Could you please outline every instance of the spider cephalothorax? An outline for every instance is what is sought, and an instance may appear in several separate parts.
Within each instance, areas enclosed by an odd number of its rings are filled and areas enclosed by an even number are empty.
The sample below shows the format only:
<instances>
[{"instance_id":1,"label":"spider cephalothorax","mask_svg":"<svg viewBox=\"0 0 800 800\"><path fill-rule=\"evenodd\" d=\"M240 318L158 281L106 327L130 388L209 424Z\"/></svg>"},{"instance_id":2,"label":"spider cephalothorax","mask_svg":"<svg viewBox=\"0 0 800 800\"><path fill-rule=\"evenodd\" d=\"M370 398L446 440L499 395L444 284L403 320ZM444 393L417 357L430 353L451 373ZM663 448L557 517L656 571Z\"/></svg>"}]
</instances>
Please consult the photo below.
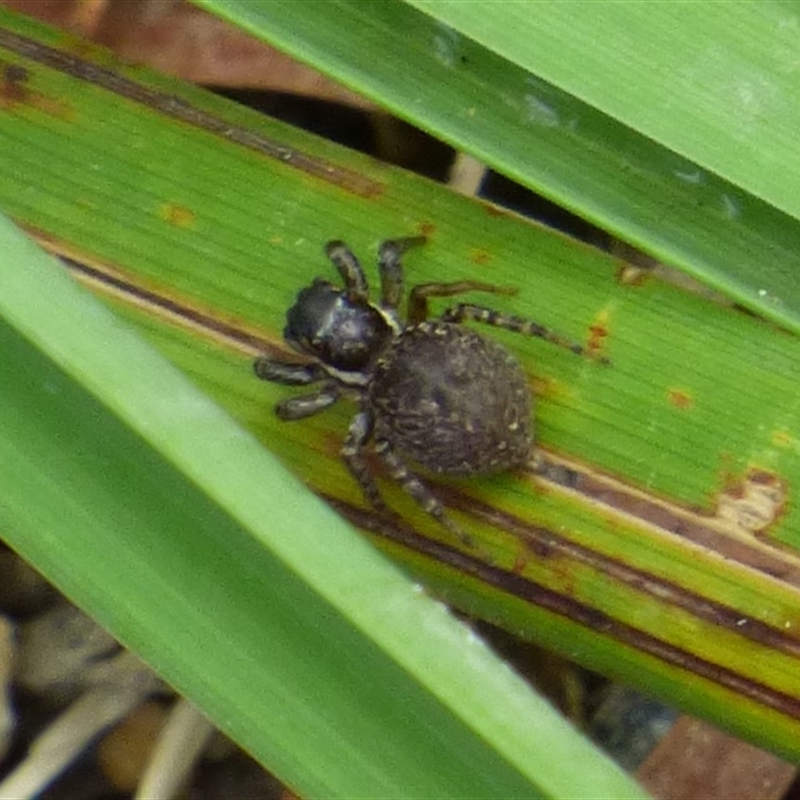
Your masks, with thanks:
<instances>
[{"instance_id":1,"label":"spider cephalothorax","mask_svg":"<svg viewBox=\"0 0 800 800\"><path fill-rule=\"evenodd\" d=\"M401 484L422 508L462 539L468 540L447 517L440 503L407 464L416 464L433 473L458 476L479 475L525 467L531 461L533 445L532 394L519 363L503 346L461 324L470 319L546 339L581 354L584 350L535 323L463 302L428 320L428 297L451 297L471 290L508 294L514 291L474 281L417 285L409 292L407 322L402 322L397 311L403 294L401 256L408 248L426 241L419 236L383 242L378 253L382 295L378 303L370 301L367 280L355 255L340 241L329 242L325 249L344 281L344 289L319 278L300 292L288 315L283 337L294 348L316 360L308 365L291 365L264 358L255 361L256 374L263 379L288 385L320 384L315 392L280 401L275 410L282 420L297 420L320 411L338 401L343 389L355 392L360 403L342 450L343 459L373 505L384 508L378 489L363 454L369 442L388 467L389 475Z\"/></svg>"}]
</instances>

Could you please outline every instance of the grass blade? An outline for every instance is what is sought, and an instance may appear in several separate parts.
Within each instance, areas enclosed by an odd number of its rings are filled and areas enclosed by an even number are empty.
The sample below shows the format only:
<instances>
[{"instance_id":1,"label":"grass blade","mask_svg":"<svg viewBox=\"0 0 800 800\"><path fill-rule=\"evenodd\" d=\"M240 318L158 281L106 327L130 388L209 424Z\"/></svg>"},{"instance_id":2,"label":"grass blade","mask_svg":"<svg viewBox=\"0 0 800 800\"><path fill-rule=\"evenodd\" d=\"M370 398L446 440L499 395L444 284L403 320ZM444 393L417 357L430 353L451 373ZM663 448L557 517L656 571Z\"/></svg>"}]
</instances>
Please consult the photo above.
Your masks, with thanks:
<instances>
[{"instance_id":1,"label":"grass blade","mask_svg":"<svg viewBox=\"0 0 800 800\"><path fill-rule=\"evenodd\" d=\"M6 159L0 173L0 205L53 250L71 258L71 268L318 492L326 496L441 595L466 609L670 699L793 757L797 755L800 685L793 620L800 583L795 554L800 540L800 514L787 497L797 481L794 374L800 357L796 340L759 320L634 272L593 249L195 90L142 70L126 67L31 25L14 22L15 45L6 32L3 57L20 77L0 131ZM538 442L573 482L543 481L520 475L435 486L451 511L494 557L492 565L453 547L396 488L385 486L387 499L414 526L409 530L368 513L337 455L353 409L344 404L299 426L280 423L268 410L287 390L254 381L248 360L259 348L281 357L280 333L286 309L300 286L329 269L320 250L326 239L344 237L366 261L382 237L424 232L431 241L406 259L410 282L469 278L520 287L519 296L501 299L503 310L537 319L586 344L599 340L614 362L609 369L564 355L543 343L496 334L520 355L536 392Z\"/></svg>"},{"instance_id":2,"label":"grass blade","mask_svg":"<svg viewBox=\"0 0 800 800\"><path fill-rule=\"evenodd\" d=\"M793 138L800 122L800 98L794 72L793 52L800 15L793 5L777 2L743 2L730 7L722 4L588 4L576 15L574 7L562 2L497 4L408 0L414 6L622 123L773 205L795 219L800 217L800 160Z\"/></svg>"},{"instance_id":3,"label":"grass blade","mask_svg":"<svg viewBox=\"0 0 800 800\"><path fill-rule=\"evenodd\" d=\"M407 797L640 796L621 773L607 765L471 635L390 566L333 514L274 463L261 447L129 331L88 297L5 221L0 221L4 257L0 261L0 337L6 373L0 415L4 494L0 520L6 540L212 716L237 740L305 795ZM552 762L590 761L591 786L569 769L559 778ZM546 719L547 736L537 744Z\"/></svg>"},{"instance_id":4,"label":"grass blade","mask_svg":"<svg viewBox=\"0 0 800 800\"><path fill-rule=\"evenodd\" d=\"M305 796L417 797L643 796L633 783L595 751L475 638L278 465L263 447L144 343L118 316L103 308L3 218L0 222L0 347L6 374L0 392L0 459L4 488L0 517L3 538L221 724L224 729ZM102 145L96 119L134 125L141 146L158 148L178 130L207 148L210 134L169 117L192 108L173 95L165 105L143 115L142 102L164 97L102 67L41 43L42 28L3 15L18 31L2 40L18 47L6 76L20 89L0 128L6 157L2 173L4 202L52 244L70 241L115 253L127 265L168 265L181 247L163 233L180 230L188 207L177 204L180 188L144 162L129 161L131 138L106 131ZM289 160L304 180L318 162L292 149ZM131 205L131 191L145 197L154 190L168 192L170 203ZM82 114L111 100L128 115ZM67 77L58 105L46 102L49 90ZM171 167L204 179L191 158ZM242 301L223 280L211 283L214 292ZM228 151L253 164L251 150L237 143ZM142 235L140 223L163 228L161 237ZM82 204L74 177L88 178ZM191 245L177 263L198 262ZM28 189L14 199L12 186L22 178ZM184 284L203 288L202 269ZM77 82L64 66L84 64ZM40 132L20 140L15 135L31 125ZM270 153L275 166L286 162L282 151ZM125 287L118 272L105 286ZM578 761L588 766L578 777L571 765ZM146 266L137 280L153 279ZM239 355L238 367L254 381ZM65 157L50 160L53 146Z\"/></svg>"},{"instance_id":5,"label":"grass blade","mask_svg":"<svg viewBox=\"0 0 800 800\"><path fill-rule=\"evenodd\" d=\"M712 40L723 53L752 19L758 31L776 27L775 3L739 4L735 15L726 14L719 5L698 4L685 16L664 3L658 11L662 25L655 26L643 4L597 4L573 27L574 7L569 3L421 2L410 4L396 0L367 4L354 0L310 4L293 0L198 0L198 4L227 18L441 138L661 260L698 278L763 316L800 332L800 292L794 277L800 267L800 223L782 209L792 209L786 198L797 197L792 170L774 166L782 160L766 147L760 133L771 124L776 137L793 148L793 119L758 119L759 137L746 136L744 118L710 118L724 106L725 94L709 109L698 103L692 118L706 114L715 133L701 146L702 119L692 128L683 125L684 116L663 110L675 89L662 90L677 74L671 68L641 70L642 55L676 53L673 42L699 42L701 29L716 28ZM671 150L626 124L628 114L608 114L602 100L612 96L651 119L661 112L664 126L684 128L694 147L664 135L659 137ZM768 36L738 50L781 59ZM718 160L707 158L709 148L748 170L721 170L717 176ZM736 61L734 75L763 75L765 66ZM791 75L764 77L787 84L787 98L794 92ZM629 44L635 30L644 35L629 51L619 46L620 37ZM573 96L547 79L553 73L564 85L577 88ZM796 104L781 104L788 116ZM783 96L783 89L770 90L770 96ZM780 200L775 207L761 198ZM765 158L770 169L760 170Z\"/></svg>"}]
</instances>

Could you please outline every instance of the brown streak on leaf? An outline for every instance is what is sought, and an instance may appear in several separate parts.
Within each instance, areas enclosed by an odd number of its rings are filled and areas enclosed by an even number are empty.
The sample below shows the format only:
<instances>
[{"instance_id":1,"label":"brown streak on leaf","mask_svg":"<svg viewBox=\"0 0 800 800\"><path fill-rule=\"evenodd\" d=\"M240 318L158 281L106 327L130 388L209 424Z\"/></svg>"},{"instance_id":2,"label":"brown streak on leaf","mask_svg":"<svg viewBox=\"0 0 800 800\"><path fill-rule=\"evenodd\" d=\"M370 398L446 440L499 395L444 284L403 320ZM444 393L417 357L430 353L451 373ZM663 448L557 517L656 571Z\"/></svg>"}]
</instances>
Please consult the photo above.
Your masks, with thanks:
<instances>
[{"instance_id":1,"label":"brown streak on leaf","mask_svg":"<svg viewBox=\"0 0 800 800\"><path fill-rule=\"evenodd\" d=\"M153 89L129 79L114 71L6 30L0 30L0 47L70 76L110 91L129 100L150 108L167 117L204 130L230 142L254 151L367 199L377 197L383 193L383 184L361 174L299 151L261 133L237 125L193 105L183 98Z\"/></svg>"},{"instance_id":2,"label":"brown streak on leaf","mask_svg":"<svg viewBox=\"0 0 800 800\"><path fill-rule=\"evenodd\" d=\"M785 512L788 489L785 481L776 474L756 468L750 468L744 477L734 483L730 483L718 496L716 516L719 521L737 532L763 536Z\"/></svg>"},{"instance_id":3,"label":"brown streak on leaf","mask_svg":"<svg viewBox=\"0 0 800 800\"><path fill-rule=\"evenodd\" d=\"M167 295L160 288L142 285L140 278L132 276L120 268L89 257L84 253L77 252L64 243L28 226L26 230L47 250L58 257L76 278L101 294L112 296L141 309L172 324L201 333L206 337L237 351L252 355L265 354L269 356L285 355L285 348L280 340L270 338L263 332L255 329L240 320L222 317L218 311L204 308L187 298L178 298L172 289Z\"/></svg>"},{"instance_id":4,"label":"brown streak on leaf","mask_svg":"<svg viewBox=\"0 0 800 800\"><path fill-rule=\"evenodd\" d=\"M531 548L539 559L560 559L590 567L596 573L605 575L620 585L625 585L658 599L661 603L679 608L695 617L776 650L800 657L800 641L783 631L758 620L750 619L743 626L741 612L686 589L666 579L614 559L570 540L550 529L530 524L520 519L480 503L472 498L459 496L459 507L518 537L525 547Z\"/></svg>"},{"instance_id":5,"label":"brown streak on leaf","mask_svg":"<svg viewBox=\"0 0 800 800\"><path fill-rule=\"evenodd\" d=\"M574 491L586 501L606 506L610 509L631 516L638 522L647 524L690 541L725 558L796 587L800 588L800 560L793 551L780 549L754 537L741 529L724 523L715 515L704 513L652 495L576 463L548 454L542 476L565 490Z\"/></svg>"},{"instance_id":6,"label":"brown streak on leaf","mask_svg":"<svg viewBox=\"0 0 800 800\"><path fill-rule=\"evenodd\" d=\"M30 107L52 116L68 120L72 118L73 114L68 104L61 100L52 98L31 89L28 84L30 73L23 65L0 61L0 110L12 111L19 107Z\"/></svg>"},{"instance_id":7,"label":"brown streak on leaf","mask_svg":"<svg viewBox=\"0 0 800 800\"><path fill-rule=\"evenodd\" d=\"M559 615L618 642L710 681L793 719L800 719L800 699L758 682L673 645L569 597L542 586L524 577L488 564L476 557L445 544L422 536L401 521L353 506L331 496L324 496L327 501L354 524L361 528L433 558L504 592L552 613ZM683 595L682 607L732 629L738 634L795 654L800 654L800 643L761 623L755 623L756 631L736 624L740 617L734 611L642 573L638 573L640 581L660 584L677 599ZM515 534L531 543L545 543L549 552L564 547L580 550L578 546L563 540L551 531L533 526L459 494L458 503L460 508ZM632 574L637 571L585 550L589 558L599 564L600 560Z\"/></svg>"}]
</instances>

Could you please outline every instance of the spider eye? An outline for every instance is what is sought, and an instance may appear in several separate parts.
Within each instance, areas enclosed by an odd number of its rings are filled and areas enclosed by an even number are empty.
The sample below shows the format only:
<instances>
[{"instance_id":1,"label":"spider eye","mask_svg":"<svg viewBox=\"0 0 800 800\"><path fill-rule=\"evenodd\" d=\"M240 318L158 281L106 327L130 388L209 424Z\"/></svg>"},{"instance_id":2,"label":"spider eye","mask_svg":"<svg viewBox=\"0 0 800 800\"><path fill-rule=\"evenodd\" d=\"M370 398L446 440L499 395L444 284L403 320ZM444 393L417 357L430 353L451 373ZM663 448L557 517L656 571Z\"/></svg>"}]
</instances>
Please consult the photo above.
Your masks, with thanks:
<instances>
[{"instance_id":1,"label":"spider eye","mask_svg":"<svg viewBox=\"0 0 800 800\"><path fill-rule=\"evenodd\" d=\"M303 289L298 295L295 303L289 310L287 314L287 323L283 335L290 340L300 342L311 342L318 338L322 330L326 327L340 300L342 293L325 280L317 279L312 286Z\"/></svg>"}]
</instances>

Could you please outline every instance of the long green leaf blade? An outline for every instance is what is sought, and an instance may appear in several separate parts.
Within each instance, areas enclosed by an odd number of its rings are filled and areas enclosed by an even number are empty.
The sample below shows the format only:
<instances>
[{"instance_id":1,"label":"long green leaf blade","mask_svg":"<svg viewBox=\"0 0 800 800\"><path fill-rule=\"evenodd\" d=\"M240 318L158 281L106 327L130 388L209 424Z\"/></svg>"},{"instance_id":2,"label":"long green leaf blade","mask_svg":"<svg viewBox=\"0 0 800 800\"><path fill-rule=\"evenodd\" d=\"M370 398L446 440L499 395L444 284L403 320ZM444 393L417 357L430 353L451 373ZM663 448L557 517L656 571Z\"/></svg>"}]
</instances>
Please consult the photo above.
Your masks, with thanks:
<instances>
[{"instance_id":1,"label":"long green leaf blade","mask_svg":"<svg viewBox=\"0 0 800 800\"><path fill-rule=\"evenodd\" d=\"M733 181L716 176L702 149L685 147L664 135L666 149L607 113L588 90L572 96L548 81L549 70L529 70L530 65L560 66L560 74L576 65L605 61L604 71L587 69L582 80L595 88L604 77L604 96L633 97L637 82L650 91L633 56L648 51L651 36L662 40L658 53L687 37L695 42L694 20L713 4L695 4L691 15L679 14L663 3L658 13L671 22L657 27L650 19L651 3L589 4L579 15L573 3L419 2L430 16L399 0L368 4L355 0L315 3L292 0L197 0L198 4L219 13L447 141L667 263L700 278L760 314L800 332L800 292L794 277L800 269L800 222L758 197L798 197L788 169L772 168L769 173L775 191L766 193L739 171L729 171ZM743 131L735 123L718 126L706 147L733 154ZM627 60L615 34L629 36L624 23L628 15L651 32ZM578 31L592 35L570 41L572 15L583 19ZM795 130L776 119L776 136ZM670 81L673 74L665 67L653 80ZM759 39L762 54L769 51L771 39ZM765 17L774 17L773 4L766 3ZM744 158L738 164L758 164L760 160ZM606 38L593 35L598 29L610 31ZM680 115L670 114L673 126L680 123ZM750 16L760 4L746 4ZM747 139L751 147L761 146L761 140ZM540 56L540 39L548 45ZM580 57L567 56L582 47Z\"/></svg>"},{"instance_id":2,"label":"long green leaf blade","mask_svg":"<svg viewBox=\"0 0 800 800\"><path fill-rule=\"evenodd\" d=\"M0 521L5 539L204 709L247 748L307 796L414 797L642 796L622 774L607 764L487 650L290 477L242 430L62 273L6 222L0 220L3 257L0 261L0 345L5 365L0 416L0 454L4 488ZM594 764L591 773L552 769L577 760Z\"/></svg>"},{"instance_id":3,"label":"long green leaf blade","mask_svg":"<svg viewBox=\"0 0 800 800\"><path fill-rule=\"evenodd\" d=\"M86 280L300 475L440 594L456 604L699 713L797 758L800 685L794 618L799 596L796 560L800 510L785 498L797 481L794 403L798 342L760 321L624 268L596 250L198 91L142 70L114 64L106 54L15 21L26 48L2 50L16 83L0 129L5 160L0 175L0 204L51 248L71 258L72 270ZM427 231L431 242L406 257L408 281L472 279L520 287L518 297L496 298L498 308L539 320L583 342L599 339L614 363L604 368L542 344L497 332L522 360L537 396L536 423L540 445L576 472L570 486L512 475L435 486L451 512L493 555L493 564L454 549L397 488L382 483L386 498L414 527L410 530L367 512L337 453L354 408L346 403L295 426L277 421L269 408L291 390L255 381L248 360L258 348L286 358L278 343L285 312L300 286L331 269L320 249L327 238L344 237L366 261L382 237Z\"/></svg>"},{"instance_id":4,"label":"long green leaf blade","mask_svg":"<svg viewBox=\"0 0 800 800\"><path fill-rule=\"evenodd\" d=\"M800 212L800 160L794 134L800 125L800 97L795 58L800 11L794 4L764 0L734 3L582 3L578 12L574 3L547 0L533 3L440 2L436 0L408 0L413 5L578 98L798 219Z\"/></svg>"}]
</instances>

